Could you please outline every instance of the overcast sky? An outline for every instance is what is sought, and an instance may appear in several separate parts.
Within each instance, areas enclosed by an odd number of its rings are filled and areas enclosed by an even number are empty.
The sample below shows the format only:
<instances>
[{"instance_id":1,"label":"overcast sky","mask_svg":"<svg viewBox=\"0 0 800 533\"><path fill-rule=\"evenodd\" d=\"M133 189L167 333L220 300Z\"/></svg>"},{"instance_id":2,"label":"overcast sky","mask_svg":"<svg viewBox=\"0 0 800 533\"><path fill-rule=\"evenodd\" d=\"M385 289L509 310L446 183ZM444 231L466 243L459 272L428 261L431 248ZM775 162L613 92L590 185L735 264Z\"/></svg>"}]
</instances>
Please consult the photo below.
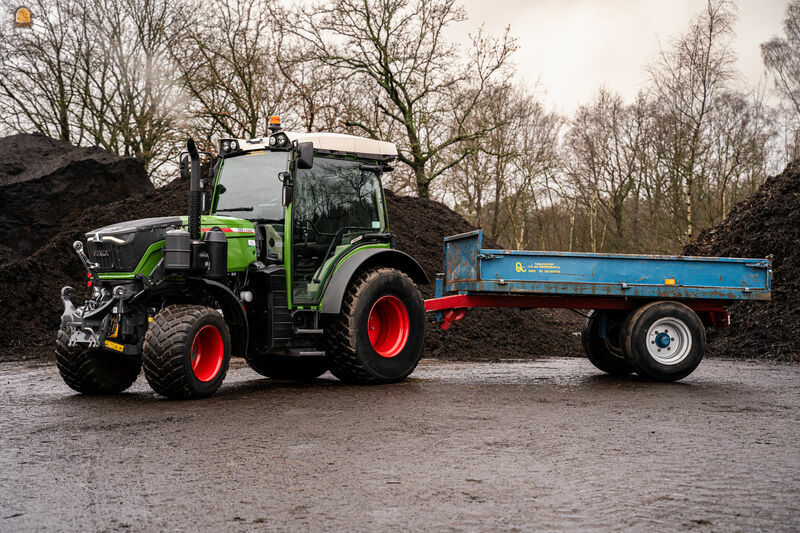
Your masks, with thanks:
<instances>
[{"instance_id":1,"label":"overcast sky","mask_svg":"<svg viewBox=\"0 0 800 533\"><path fill-rule=\"evenodd\" d=\"M658 51L659 41L667 45L670 39L684 33L693 17L705 7L705 0L460 0L469 17L468 22L455 25L451 31L452 39L465 39L483 23L492 34L500 35L506 25L511 25L511 34L517 38L520 47L514 59L519 77L532 84L538 80L547 93L546 100L562 113L570 113L580 104L588 102L602 85L619 93L630 102L647 79L643 67ZM752 88L764 77L759 45L774 35L782 34L782 23L788 0L738 0L738 19L734 44L738 59L738 67L744 76L743 82Z\"/></svg>"}]
</instances>

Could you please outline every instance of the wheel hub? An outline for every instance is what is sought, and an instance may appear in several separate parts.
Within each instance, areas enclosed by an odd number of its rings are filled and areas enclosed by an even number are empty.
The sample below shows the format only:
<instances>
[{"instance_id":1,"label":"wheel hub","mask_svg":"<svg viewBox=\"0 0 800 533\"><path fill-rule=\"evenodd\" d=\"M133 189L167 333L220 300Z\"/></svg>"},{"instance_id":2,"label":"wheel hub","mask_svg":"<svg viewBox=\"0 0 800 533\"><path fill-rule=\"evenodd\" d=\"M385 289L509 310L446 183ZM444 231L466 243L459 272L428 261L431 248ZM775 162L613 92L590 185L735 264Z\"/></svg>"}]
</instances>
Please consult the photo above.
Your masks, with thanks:
<instances>
[{"instance_id":1,"label":"wheel hub","mask_svg":"<svg viewBox=\"0 0 800 533\"><path fill-rule=\"evenodd\" d=\"M660 348L666 348L670 345L671 340L668 334L663 332L657 334L655 340L655 344Z\"/></svg>"},{"instance_id":2,"label":"wheel hub","mask_svg":"<svg viewBox=\"0 0 800 533\"><path fill-rule=\"evenodd\" d=\"M214 379L220 371L224 357L224 346L221 334L217 328L211 325L207 325L200 329L196 335L192 345L191 358L191 362L192 370L197 379L203 382L208 382Z\"/></svg>"},{"instance_id":3,"label":"wheel hub","mask_svg":"<svg viewBox=\"0 0 800 533\"><path fill-rule=\"evenodd\" d=\"M692 337L688 326L680 319L673 317L664 317L654 322L647 331L647 349L649 354L656 362L666 365L675 365L681 362L688 356L692 346Z\"/></svg>"},{"instance_id":4,"label":"wheel hub","mask_svg":"<svg viewBox=\"0 0 800 533\"><path fill-rule=\"evenodd\" d=\"M408 340L410 329L410 322L408 312L401 300L394 296L387 295L382 297L373 305L368 318L368 336L373 349L381 356L387 358L394 357L402 351Z\"/></svg>"}]
</instances>

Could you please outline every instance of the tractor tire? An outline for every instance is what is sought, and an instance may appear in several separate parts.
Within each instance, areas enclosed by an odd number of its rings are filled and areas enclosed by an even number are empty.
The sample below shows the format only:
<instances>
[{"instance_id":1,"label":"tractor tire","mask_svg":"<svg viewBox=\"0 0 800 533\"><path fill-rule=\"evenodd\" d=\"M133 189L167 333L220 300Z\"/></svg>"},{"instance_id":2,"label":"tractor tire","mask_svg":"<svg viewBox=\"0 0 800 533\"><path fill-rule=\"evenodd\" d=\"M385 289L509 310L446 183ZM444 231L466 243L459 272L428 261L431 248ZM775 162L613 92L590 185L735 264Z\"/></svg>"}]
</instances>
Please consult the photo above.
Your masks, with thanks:
<instances>
[{"instance_id":1,"label":"tractor tire","mask_svg":"<svg viewBox=\"0 0 800 533\"><path fill-rule=\"evenodd\" d=\"M229 329L220 313L210 307L195 305L173 305L162 309L154 318L145 336L143 347L144 374L152 389L159 394L174 399L196 398L210 396L221 386L229 366L231 343Z\"/></svg>"},{"instance_id":2,"label":"tractor tire","mask_svg":"<svg viewBox=\"0 0 800 533\"><path fill-rule=\"evenodd\" d=\"M639 376L653 381L668 382L679 380L691 374L700 363L704 355L706 340L705 330L701 320L694 311L682 303L670 301L655 301L640 307L629 316L623 327L622 336L622 348L625 355L635 367Z\"/></svg>"},{"instance_id":3,"label":"tractor tire","mask_svg":"<svg viewBox=\"0 0 800 533\"><path fill-rule=\"evenodd\" d=\"M591 310L585 320L581 335L583 347L589 361L598 369L608 374L618 376L626 376L635 372L635 366L624 357L620 344L621 330L628 313L603 310ZM605 339L600 337L600 318L605 315L607 322L607 331Z\"/></svg>"},{"instance_id":4,"label":"tractor tire","mask_svg":"<svg viewBox=\"0 0 800 533\"><path fill-rule=\"evenodd\" d=\"M246 356L246 362L254 371L263 376L278 380L296 380L301 381L314 379L325 373L329 369L325 357L297 357L268 354L264 355Z\"/></svg>"},{"instance_id":5,"label":"tractor tire","mask_svg":"<svg viewBox=\"0 0 800 533\"><path fill-rule=\"evenodd\" d=\"M79 346L68 347L70 332L61 328L57 334L56 347L56 363L60 374L66 384L75 391L84 394L98 395L119 393L129 388L136 380L142 368L142 362L140 357L133 357L110 352L101 348L87 348Z\"/></svg>"},{"instance_id":6,"label":"tractor tire","mask_svg":"<svg viewBox=\"0 0 800 533\"><path fill-rule=\"evenodd\" d=\"M345 382L363 384L380 384L397 382L406 378L416 367L422 355L424 345L426 324L424 302L415 284L404 272L390 268L378 268L363 271L353 279L344 296L340 314L332 318L325 329L326 354L332 375Z\"/></svg>"}]
</instances>

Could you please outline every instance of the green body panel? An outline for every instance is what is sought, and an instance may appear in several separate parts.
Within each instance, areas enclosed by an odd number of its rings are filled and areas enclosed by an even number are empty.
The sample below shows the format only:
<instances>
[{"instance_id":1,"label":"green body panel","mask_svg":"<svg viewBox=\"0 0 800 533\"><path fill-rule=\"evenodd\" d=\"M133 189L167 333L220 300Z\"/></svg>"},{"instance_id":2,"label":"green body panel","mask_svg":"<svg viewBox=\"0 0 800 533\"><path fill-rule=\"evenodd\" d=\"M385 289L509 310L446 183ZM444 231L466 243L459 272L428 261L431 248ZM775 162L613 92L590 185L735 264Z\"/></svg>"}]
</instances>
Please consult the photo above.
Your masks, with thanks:
<instances>
[{"instance_id":1,"label":"green body panel","mask_svg":"<svg viewBox=\"0 0 800 533\"><path fill-rule=\"evenodd\" d=\"M330 263L336 267L329 267L323 275L321 282L323 283L323 291L319 303L315 305L306 307L309 309L321 310L327 290L327 281L351 256L358 252L369 249L377 248L390 249L391 247L389 243L378 243L376 244L368 244L357 248L344 255L340 261L337 261Z\"/></svg>"},{"instance_id":2,"label":"green body panel","mask_svg":"<svg viewBox=\"0 0 800 533\"><path fill-rule=\"evenodd\" d=\"M292 248L291 243L293 242L292 237L292 202L285 208L284 217L284 240L283 238L284 248L283 256L284 262L284 266L286 274L286 285L288 306L289 310L293 308L293 304L292 300L293 294L292 288L291 261Z\"/></svg>"}]
</instances>

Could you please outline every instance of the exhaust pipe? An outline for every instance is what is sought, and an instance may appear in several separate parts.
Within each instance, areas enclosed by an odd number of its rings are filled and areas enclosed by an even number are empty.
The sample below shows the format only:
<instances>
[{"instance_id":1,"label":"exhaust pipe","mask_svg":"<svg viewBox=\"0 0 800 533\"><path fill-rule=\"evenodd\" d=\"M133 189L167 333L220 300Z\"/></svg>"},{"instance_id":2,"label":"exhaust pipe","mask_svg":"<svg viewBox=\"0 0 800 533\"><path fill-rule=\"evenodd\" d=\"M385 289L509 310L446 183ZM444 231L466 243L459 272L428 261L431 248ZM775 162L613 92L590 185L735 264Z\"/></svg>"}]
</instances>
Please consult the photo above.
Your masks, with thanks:
<instances>
[{"instance_id":1,"label":"exhaust pipe","mask_svg":"<svg viewBox=\"0 0 800 533\"><path fill-rule=\"evenodd\" d=\"M187 142L187 148L191 161L190 186L189 194L188 221L189 236L192 241L196 241L200 239L201 202L202 194L200 188L200 169L199 154L193 139L189 138Z\"/></svg>"}]
</instances>

